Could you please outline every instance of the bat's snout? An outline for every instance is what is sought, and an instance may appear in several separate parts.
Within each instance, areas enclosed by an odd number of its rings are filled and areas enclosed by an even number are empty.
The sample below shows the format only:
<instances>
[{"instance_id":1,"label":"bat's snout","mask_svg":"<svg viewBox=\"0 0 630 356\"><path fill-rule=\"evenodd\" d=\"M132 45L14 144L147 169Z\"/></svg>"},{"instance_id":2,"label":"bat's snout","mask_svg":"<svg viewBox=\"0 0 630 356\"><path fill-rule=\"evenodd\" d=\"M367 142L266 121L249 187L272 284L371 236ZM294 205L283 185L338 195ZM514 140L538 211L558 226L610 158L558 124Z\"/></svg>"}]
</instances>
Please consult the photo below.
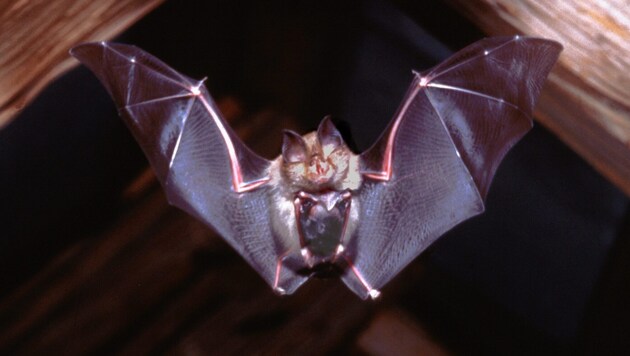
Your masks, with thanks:
<instances>
[{"instance_id":1,"label":"bat's snout","mask_svg":"<svg viewBox=\"0 0 630 356\"><path fill-rule=\"evenodd\" d=\"M311 159L308 166L307 173L307 178L311 181L317 184L327 183L332 177L334 173L334 170L332 166L328 161L323 159L318 155L314 155Z\"/></svg>"}]
</instances>

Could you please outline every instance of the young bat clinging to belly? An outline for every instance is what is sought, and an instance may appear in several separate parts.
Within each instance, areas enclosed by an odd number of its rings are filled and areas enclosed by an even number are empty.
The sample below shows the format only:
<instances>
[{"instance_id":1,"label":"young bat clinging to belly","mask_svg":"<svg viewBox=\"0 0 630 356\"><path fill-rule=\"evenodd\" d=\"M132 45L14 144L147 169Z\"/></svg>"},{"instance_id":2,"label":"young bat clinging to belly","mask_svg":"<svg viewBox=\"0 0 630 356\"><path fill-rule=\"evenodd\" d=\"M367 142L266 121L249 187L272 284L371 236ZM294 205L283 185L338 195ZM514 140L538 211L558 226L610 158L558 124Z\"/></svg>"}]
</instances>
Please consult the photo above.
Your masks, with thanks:
<instances>
[{"instance_id":1,"label":"young bat clinging to belly","mask_svg":"<svg viewBox=\"0 0 630 356\"><path fill-rule=\"evenodd\" d=\"M133 46L105 42L82 44L70 52L93 71L111 94L125 121L143 149L165 191L170 203L182 209L216 230L265 280L278 294L291 294L311 276L334 267L344 283L361 298L376 298L384 285L446 231L464 220L482 212L486 195L497 168L506 153L532 126L531 114L543 83L562 49L558 43L542 39L515 36L488 38L468 46L428 71L413 74L411 84L399 108L380 138L367 150L359 154L351 152L330 120L325 118L315 132L302 136L290 131L285 131L281 155L271 162L252 152L236 135L222 117L202 82L180 74L153 56Z\"/></svg>"}]
</instances>

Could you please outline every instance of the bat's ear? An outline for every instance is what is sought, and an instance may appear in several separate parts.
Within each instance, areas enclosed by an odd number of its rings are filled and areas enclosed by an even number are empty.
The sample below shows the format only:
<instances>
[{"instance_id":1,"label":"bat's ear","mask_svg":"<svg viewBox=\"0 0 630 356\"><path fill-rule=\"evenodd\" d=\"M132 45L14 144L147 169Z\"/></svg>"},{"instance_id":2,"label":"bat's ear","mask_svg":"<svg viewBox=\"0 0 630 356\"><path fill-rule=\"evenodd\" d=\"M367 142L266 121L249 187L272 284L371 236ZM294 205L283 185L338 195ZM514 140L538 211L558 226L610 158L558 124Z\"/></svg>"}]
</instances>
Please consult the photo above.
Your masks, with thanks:
<instances>
[{"instance_id":1,"label":"bat's ear","mask_svg":"<svg viewBox=\"0 0 630 356\"><path fill-rule=\"evenodd\" d=\"M317 132L318 140L322 148L323 153L326 158L332 151L344 144L343 139L340 133L337 129L332 122L330 114L323 119L319 125Z\"/></svg>"},{"instance_id":2,"label":"bat's ear","mask_svg":"<svg viewBox=\"0 0 630 356\"><path fill-rule=\"evenodd\" d=\"M293 131L289 130L284 130L283 134L282 153L283 158L285 162L292 163L302 162L306 161L307 155L307 147L305 142L303 138L298 134Z\"/></svg>"}]
</instances>

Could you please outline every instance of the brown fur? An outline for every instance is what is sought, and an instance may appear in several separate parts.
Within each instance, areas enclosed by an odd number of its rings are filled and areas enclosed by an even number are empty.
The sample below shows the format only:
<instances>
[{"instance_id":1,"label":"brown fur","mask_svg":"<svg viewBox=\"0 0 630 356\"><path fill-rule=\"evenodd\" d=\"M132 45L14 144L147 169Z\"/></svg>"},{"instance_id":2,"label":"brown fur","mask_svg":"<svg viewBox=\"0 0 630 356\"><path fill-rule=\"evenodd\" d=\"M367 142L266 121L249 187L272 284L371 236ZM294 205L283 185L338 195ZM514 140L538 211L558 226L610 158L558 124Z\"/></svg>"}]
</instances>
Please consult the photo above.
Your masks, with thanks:
<instances>
[{"instance_id":1,"label":"brown fur","mask_svg":"<svg viewBox=\"0 0 630 356\"><path fill-rule=\"evenodd\" d=\"M291 163L285 162L280 155L276 160L281 168L282 182L293 188L296 192L301 190L314 193L324 190L333 190L342 191L347 189L354 190L359 187L361 180L358 168L358 156L353 153L344 143L326 156L318 140L316 132L312 132L303 136L305 142L307 147L307 157L311 157L315 155L322 158L322 164L328 169L325 178L328 179L324 182L319 182L313 179L317 175L309 159L304 162Z\"/></svg>"},{"instance_id":2,"label":"brown fur","mask_svg":"<svg viewBox=\"0 0 630 356\"><path fill-rule=\"evenodd\" d=\"M294 200L298 192L302 191L313 193L329 190L343 191L348 190L353 191L359 188L361 184L358 155L354 154L344 143L326 155L328 149L323 149L318 141L316 132L312 132L303 136L307 149L307 157L311 157L316 154L321 158L321 164L327 165L328 170L324 178L315 176L314 169L310 164L310 158L304 162L290 163L284 161L282 154L271 163L269 175L272 188L270 196L271 206L276 212L271 213L274 230L285 243L284 249L296 251L300 249L294 207ZM351 236L356 227L359 216L359 200L353 196L351 204L350 219L347 226L346 237ZM317 181L310 178L321 178L326 180Z\"/></svg>"}]
</instances>

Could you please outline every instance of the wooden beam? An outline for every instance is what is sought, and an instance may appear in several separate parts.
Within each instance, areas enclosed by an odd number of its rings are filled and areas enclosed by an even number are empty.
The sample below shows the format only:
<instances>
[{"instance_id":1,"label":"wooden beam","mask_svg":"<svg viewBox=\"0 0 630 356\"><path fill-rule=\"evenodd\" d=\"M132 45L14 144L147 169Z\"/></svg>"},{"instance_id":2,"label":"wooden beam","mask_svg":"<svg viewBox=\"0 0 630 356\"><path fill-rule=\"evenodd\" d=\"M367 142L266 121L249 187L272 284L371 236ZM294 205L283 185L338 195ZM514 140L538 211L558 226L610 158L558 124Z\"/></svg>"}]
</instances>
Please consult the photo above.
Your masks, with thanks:
<instances>
[{"instance_id":1,"label":"wooden beam","mask_svg":"<svg viewBox=\"0 0 630 356\"><path fill-rule=\"evenodd\" d=\"M367 329L360 334L357 341L358 346L364 353L371 355L421 355L446 356L451 354L441 346L437 344L413 318L400 310L392 309L384 309L377 314L370 323Z\"/></svg>"},{"instance_id":2,"label":"wooden beam","mask_svg":"<svg viewBox=\"0 0 630 356\"><path fill-rule=\"evenodd\" d=\"M613 183L630 196L630 45L630 8L624 0L574 1L553 0L549 1L533 0L446 0L456 9L462 13L489 35L505 35L522 34L553 39L563 44L564 50L543 92L536 114L537 119L559 137Z\"/></svg>"},{"instance_id":3,"label":"wooden beam","mask_svg":"<svg viewBox=\"0 0 630 356\"><path fill-rule=\"evenodd\" d=\"M69 0L53 1L41 0L7 1L0 3L0 128L4 126L42 90L50 81L78 63L68 55L68 49L81 42L110 39L126 29L147 13L164 1L162 0L109 0L91 1Z\"/></svg>"}]
</instances>

